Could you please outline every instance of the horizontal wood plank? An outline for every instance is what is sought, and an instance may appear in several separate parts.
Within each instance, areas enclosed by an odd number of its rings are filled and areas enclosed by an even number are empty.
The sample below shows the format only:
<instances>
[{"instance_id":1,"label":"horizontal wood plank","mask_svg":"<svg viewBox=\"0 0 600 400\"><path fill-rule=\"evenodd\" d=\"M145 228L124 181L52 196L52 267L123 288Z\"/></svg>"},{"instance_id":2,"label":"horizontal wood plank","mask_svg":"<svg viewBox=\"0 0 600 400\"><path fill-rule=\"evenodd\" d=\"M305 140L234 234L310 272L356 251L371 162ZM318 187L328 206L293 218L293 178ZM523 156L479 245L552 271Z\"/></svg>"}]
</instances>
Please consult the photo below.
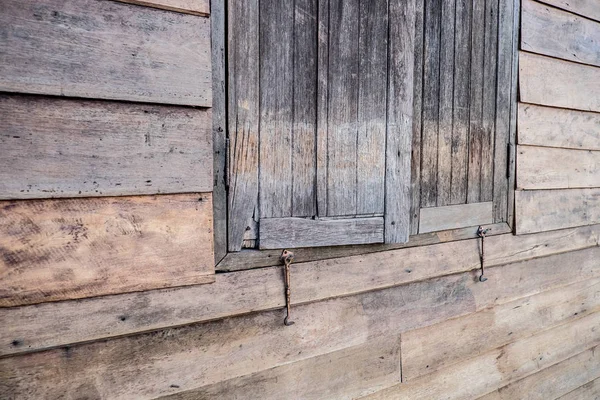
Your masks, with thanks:
<instances>
[{"instance_id":1,"label":"horizontal wood plank","mask_svg":"<svg viewBox=\"0 0 600 400\"><path fill-rule=\"evenodd\" d=\"M261 218L260 223L260 249L271 249L344 245L378 243L383 243L383 217L336 219L319 219L295 218Z\"/></svg>"},{"instance_id":2,"label":"horizontal wood plank","mask_svg":"<svg viewBox=\"0 0 600 400\"><path fill-rule=\"evenodd\" d=\"M596 346L566 360L551 366L525 378L503 387L487 395L480 398L479 400L511 400L521 398L525 395L528 400L538 400L559 399L573 398L567 394L582 385L599 376L600 376L600 349ZM594 400L599 398L592 396L580 398L583 400Z\"/></svg>"},{"instance_id":3,"label":"horizontal wood plank","mask_svg":"<svg viewBox=\"0 0 600 400\"><path fill-rule=\"evenodd\" d=\"M600 112L600 68L552 58L521 51L519 55L519 78L520 100L527 103L590 111Z\"/></svg>"},{"instance_id":4,"label":"horizontal wood plank","mask_svg":"<svg viewBox=\"0 0 600 400\"><path fill-rule=\"evenodd\" d=\"M496 349L437 372L406 383L402 383L363 398L371 400L379 399L383 400L391 399L422 400L439 399L452 400L477 398L504 386L569 358L600 344L600 336L597 331L600 323L600 313L595 313L568 324L562 325Z\"/></svg>"},{"instance_id":5,"label":"horizontal wood plank","mask_svg":"<svg viewBox=\"0 0 600 400\"><path fill-rule=\"evenodd\" d=\"M41 3L34 0L3 0L0 16L0 52L3 56L0 66L0 90L12 92L188 105L210 107L212 102L211 93L210 23L208 18L163 11L110 1L86 0L48 0Z\"/></svg>"},{"instance_id":6,"label":"horizontal wood plank","mask_svg":"<svg viewBox=\"0 0 600 400\"><path fill-rule=\"evenodd\" d=\"M0 199L10 199L131 195L165 193L212 192L212 141L210 109L196 109L99 101L71 100L34 96L0 95L0 113L3 117L0 129L0 146L2 153L0 160Z\"/></svg>"},{"instance_id":7,"label":"horizontal wood plank","mask_svg":"<svg viewBox=\"0 0 600 400\"><path fill-rule=\"evenodd\" d=\"M214 282L214 271L212 253L212 203L210 193L182 195L48 200L6 201L0 203L0 307L88 297L176 286Z\"/></svg>"},{"instance_id":8,"label":"horizontal wood plank","mask_svg":"<svg viewBox=\"0 0 600 400\"><path fill-rule=\"evenodd\" d=\"M600 39L600 22L581 17L538 2L533 0L523 0L522 4L521 41L521 49L524 50L557 58L598 66L600 66L600 53L599 49Z\"/></svg>"},{"instance_id":9,"label":"horizontal wood plank","mask_svg":"<svg viewBox=\"0 0 600 400\"><path fill-rule=\"evenodd\" d=\"M539 106L530 104L519 103L518 116L518 139L520 144L592 150L600 150L600 113L588 112Z\"/></svg>"},{"instance_id":10,"label":"horizontal wood plank","mask_svg":"<svg viewBox=\"0 0 600 400\"><path fill-rule=\"evenodd\" d=\"M196 15L207 16L210 14L210 0L116 0L122 2L157 8L171 11L187 13Z\"/></svg>"},{"instance_id":11,"label":"horizontal wood plank","mask_svg":"<svg viewBox=\"0 0 600 400\"><path fill-rule=\"evenodd\" d=\"M402 367L403 381L410 381L420 376L446 368L452 368L453 364L526 337L546 329L565 323L596 311L600 311L600 279L594 279L545 292L462 317L417 330L407 332L402 335Z\"/></svg>"},{"instance_id":12,"label":"horizontal wood plank","mask_svg":"<svg viewBox=\"0 0 600 400\"><path fill-rule=\"evenodd\" d=\"M217 275L213 284L119 295L75 301L67 301L6 309L0 309L0 355L29 351L176 326L283 307L285 300L281 267L273 267ZM291 300L294 305L380 289L442 275L479 269L478 247L476 239L457 242L341 259L292 265L293 286ZM599 243L600 225L524 236L505 235L486 238L486 267L501 265L595 246ZM594 275L594 270L585 267L593 255L600 257L599 250L595 248L557 257L556 262L551 265L543 258L525 262L497 272L503 277L498 283L506 282L506 287L513 288L512 279L519 283L522 276L527 276L524 270L531 265L533 280L525 279L523 284L546 288L568 284ZM498 288L500 297L511 296L510 290ZM568 275L564 274L564 263L575 265ZM517 284L515 298L526 296ZM490 280L495 273L493 268L487 268L486 275ZM490 289L489 295L494 296L495 292Z\"/></svg>"},{"instance_id":13,"label":"horizontal wood plank","mask_svg":"<svg viewBox=\"0 0 600 400\"><path fill-rule=\"evenodd\" d=\"M599 377L594 380L587 383L563 396L562 396L557 400L600 400L600 374ZM595 353L592 354L600 354L600 351L595 351L598 349L593 349ZM600 365L600 362L596 361L596 365Z\"/></svg>"},{"instance_id":14,"label":"horizontal wood plank","mask_svg":"<svg viewBox=\"0 0 600 400\"><path fill-rule=\"evenodd\" d=\"M598 248L579 252L492 268L485 272L489 279L484 285L477 280L477 273L470 272L403 285L391 288L292 307L293 326L283 326L284 310L276 310L142 334L0 359L0 382L7 382L5 391L9 396L25 393L32 399L42 394L50 399L64 392L114 399L142 397L152 398L193 389L363 344L386 335L408 331L566 284L571 280L584 280L600 275L600 267L597 262ZM594 313L594 318L578 323L577 329L570 329L568 341L564 333L546 336L547 340L525 342L513 352L527 368L536 362L526 360L542 351L546 352L543 364L552 360L553 350L557 354L570 353L574 345L591 347L590 337L600 340L595 332L600 316ZM130 309L125 321L115 322L139 321L140 315L132 314ZM150 317L155 319L163 313L154 307ZM566 342L558 346L553 338ZM539 349L538 343L550 344Z\"/></svg>"},{"instance_id":15,"label":"horizontal wood plank","mask_svg":"<svg viewBox=\"0 0 600 400\"><path fill-rule=\"evenodd\" d=\"M594 20L600 21L600 3L596 0L539 0L545 3L569 11L575 14L581 15Z\"/></svg>"},{"instance_id":16,"label":"horizontal wood plank","mask_svg":"<svg viewBox=\"0 0 600 400\"><path fill-rule=\"evenodd\" d=\"M540 190L529 191L521 190L515 191L516 228L516 234L532 233L600 223L600 189L574 189Z\"/></svg>"},{"instance_id":17,"label":"horizontal wood plank","mask_svg":"<svg viewBox=\"0 0 600 400\"><path fill-rule=\"evenodd\" d=\"M492 212L493 202L484 202L482 203L475 203L445 206L440 207L422 208L420 212L419 233L425 233L450 229L489 224L493 223L493 216Z\"/></svg>"},{"instance_id":18,"label":"horizontal wood plank","mask_svg":"<svg viewBox=\"0 0 600 400\"><path fill-rule=\"evenodd\" d=\"M600 151L579 150L519 145L517 149L517 189L538 189L596 188L600 187Z\"/></svg>"}]
</instances>

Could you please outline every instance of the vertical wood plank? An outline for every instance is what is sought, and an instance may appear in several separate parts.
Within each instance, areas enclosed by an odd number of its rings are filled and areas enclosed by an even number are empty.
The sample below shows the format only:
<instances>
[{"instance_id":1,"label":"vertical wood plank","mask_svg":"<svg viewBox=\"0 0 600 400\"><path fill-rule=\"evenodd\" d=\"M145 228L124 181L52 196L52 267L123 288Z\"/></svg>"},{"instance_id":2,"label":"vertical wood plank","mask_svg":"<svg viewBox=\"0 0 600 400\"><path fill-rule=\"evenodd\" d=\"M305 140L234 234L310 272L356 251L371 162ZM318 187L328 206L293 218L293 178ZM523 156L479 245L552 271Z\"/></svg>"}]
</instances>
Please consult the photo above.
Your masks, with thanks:
<instances>
[{"instance_id":1,"label":"vertical wood plank","mask_svg":"<svg viewBox=\"0 0 600 400\"><path fill-rule=\"evenodd\" d=\"M228 15L229 36L228 41L228 88L228 129L230 141L229 152L229 207L228 246L230 251L237 251L241 249L245 231L251 225L258 199L258 178L259 112L258 107L259 83L259 54L258 19L259 15L258 0L229 0Z\"/></svg>"},{"instance_id":2,"label":"vertical wood plank","mask_svg":"<svg viewBox=\"0 0 600 400\"><path fill-rule=\"evenodd\" d=\"M259 85L260 107L259 194L260 218L284 217L291 216L292 194L292 135L293 113L293 43L294 13L293 2L284 2L277 0L260 0L259 22L260 50L260 80Z\"/></svg>"},{"instance_id":3,"label":"vertical wood plank","mask_svg":"<svg viewBox=\"0 0 600 400\"><path fill-rule=\"evenodd\" d=\"M329 55L329 0L318 0L318 15L317 50L318 54L317 73L317 139L316 149L317 153L316 157L317 169L316 198L316 204L317 208L316 212L318 216L328 216L328 210L327 171L328 161L328 112L329 108L328 97Z\"/></svg>"},{"instance_id":4,"label":"vertical wood plank","mask_svg":"<svg viewBox=\"0 0 600 400\"><path fill-rule=\"evenodd\" d=\"M513 23L512 27L513 31L512 40L512 57L511 74L510 127L508 153L508 167L509 171L508 175L507 218L506 220L510 226L514 228L514 201L515 197L514 192L515 188L516 168L516 163L515 159L516 155L517 127L518 85L519 57L519 37L520 15L520 0L513 0Z\"/></svg>"},{"instance_id":5,"label":"vertical wood plank","mask_svg":"<svg viewBox=\"0 0 600 400\"><path fill-rule=\"evenodd\" d=\"M357 132L359 55L358 51L359 37L359 0L331 0L330 19L332 28L329 33L329 74L328 81L329 85L328 138L328 216L356 215L357 173Z\"/></svg>"},{"instance_id":6,"label":"vertical wood plank","mask_svg":"<svg viewBox=\"0 0 600 400\"><path fill-rule=\"evenodd\" d=\"M316 119L317 105L317 25L318 9L317 0L295 0L294 11L293 88L293 103L292 168L292 216L314 216L316 212L316 194L315 190L316 170L316 159L315 146L317 123Z\"/></svg>"},{"instance_id":7,"label":"vertical wood plank","mask_svg":"<svg viewBox=\"0 0 600 400\"><path fill-rule=\"evenodd\" d=\"M424 55L423 114L421 162L421 208L435 206L437 197L437 179L439 112L440 76L440 40L442 0L425 0L424 35Z\"/></svg>"},{"instance_id":8,"label":"vertical wood plank","mask_svg":"<svg viewBox=\"0 0 600 400\"><path fill-rule=\"evenodd\" d=\"M387 0L360 1L359 52L359 69L357 163L357 214L383 213L384 209L386 124L386 102L385 89L387 84L388 10Z\"/></svg>"},{"instance_id":9,"label":"vertical wood plank","mask_svg":"<svg viewBox=\"0 0 600 400\"><path fill-rule=\"evenodd\" d=\"M386 157L386 192L384 220L385 224L385 243L407 242L410 229L410 187L411 167L410 169L413 108L414 60L415 0L408 0L403 3L392 1L389 7L389 63L388 96L388 123Z\"/></svg>"},{"instance_id":10,"label":"vertical wood plank","mask_svg":"<svg viewBox=\"0 0 600 400\"><path fill-rule=\"evenodd\" d=\"M471 56L471 34L472 0L457 0L456 7L455 47L454 80L453 128L452 141L452 148L450 204L461 204L466 202L467 194L468 153L469 121L470 82Z\"/></svg>"}]
</instances>

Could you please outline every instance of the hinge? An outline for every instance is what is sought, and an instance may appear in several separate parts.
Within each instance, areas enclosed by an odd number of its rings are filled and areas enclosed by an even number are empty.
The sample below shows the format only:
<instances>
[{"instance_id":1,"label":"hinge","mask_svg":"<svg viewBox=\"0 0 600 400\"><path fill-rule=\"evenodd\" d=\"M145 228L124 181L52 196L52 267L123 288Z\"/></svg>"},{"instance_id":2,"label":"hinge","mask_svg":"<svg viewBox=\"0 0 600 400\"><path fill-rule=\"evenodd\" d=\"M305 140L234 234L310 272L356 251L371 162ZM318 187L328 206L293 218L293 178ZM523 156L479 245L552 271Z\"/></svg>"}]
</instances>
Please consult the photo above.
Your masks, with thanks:
<instances>
[{"instance_id":1,"label":"hinge","mask_svg":"<svg viewBox=\"0 0 600 400\"><path fill-rule=\"evenodd\" d=\"M510 179L511 171L511 163L512 145L511 143L507 143L507 155L506 174L506 178L509 179Z\"/></svg>"},{"instance_id":2,"label":"hinge","mask_svg":"<svg viewBox=\"0 0 600 400\"><path fill-rule=\"evenodd\" d=\"M224 174L224 178L225 186L226 190L229 190L230 177L229 176L230 161L229 157L230 151L230 139L226 137L225 142L225 153Z\"/></svg>"}]
</instances>

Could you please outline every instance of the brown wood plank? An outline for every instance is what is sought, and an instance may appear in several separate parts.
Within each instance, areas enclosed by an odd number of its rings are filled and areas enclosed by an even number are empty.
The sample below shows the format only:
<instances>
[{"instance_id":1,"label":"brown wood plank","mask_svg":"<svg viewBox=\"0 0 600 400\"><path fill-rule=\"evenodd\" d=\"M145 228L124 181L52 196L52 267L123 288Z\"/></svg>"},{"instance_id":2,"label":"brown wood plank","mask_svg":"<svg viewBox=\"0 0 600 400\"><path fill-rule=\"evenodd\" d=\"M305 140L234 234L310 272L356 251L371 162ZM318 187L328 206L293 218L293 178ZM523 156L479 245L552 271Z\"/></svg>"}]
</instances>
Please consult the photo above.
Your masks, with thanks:
<instances>
[{"instance_id":1,"label":"brown wood plank","mask_svg":"<svg viewBox=\"0 0 600 400\"><path fill-rule=\"evenodd\" d=\"M519 52L520 101L529 103L588 111L600 111L600 68L556 59L525 52Z\"/></svg>"},{"instance_id":2,"label":"brown wood plank","mask_svg":"<svg viewBox=\"0 0 600 400\"><path fill-rule=\"evenodd\" d=\"M600 374L599 377L594 380L587 383L559 398L559 400L600 400ZM600 354L595 347L592 352L592 350L588 351L594 355ZM600 365L598 361L594 360L595 365Z\"/></svg>"},{"instance_id":3,"label":"brown wood plank","mask_svg":"<svg viewBox=\"0 0 600 400\"><path fill-rule=\"evenodd\" d=\"M410 229L411 169L411 140L413 133L413 108L414 60L415 0L408 0L401 3L391 2L389 9L389 62L387 95L388 101L387 120L385 198L385 213L384 217L385 227L384 238L386 243L400 243L408 241Z\"/></svg>"},{"instance_id":4,"label":"brown wood plank","mask_svg":"<svg viewBox=\"0 0 600 400\"><path fill-rule=\"evenodd\" d=\"M284 218L262 218L261 226L260 249L280 249L285 248L331 246L356 244L383 243L384 222L382 217L371 217L369 218L332 219Z\"/></svg>"},{"instance_id":5,"label":"brown wood plank","mask_svg":"<svg viewBox=\"0 0 600 400\"><path fill-rule=\"evenodd\" d=\"M539 232L578 226L594 224L600 222L600 189L570 189L525 191L519 190L515 191L516 215L516 234Z\"/></svg>"},{"instance_id":6,"label":"brown wood plank","mask_svg":"<svg viewBox=\"0 0 600 400\"><path fill-rule=\"evenodd\" d=\"M212 245L212 194L190 194L134 197L17 201L0 202L1 272L0 307L88 297L210 282L214 281Z\"/></svg>"},{"instance_id":7,"label":"brown wood plank","mask_svg":"<svg viewBox=\"0 0 600 400\"><path fill-rule=\"evenodd\" d=\"M422 377L411 382L402 383L363 398L371 400L376 399L407 399L411 400L444 398L449 400L477 398L510 383L558 363L600 344L600 339L597 329L600 319L600 313L595 313L568 324L559 326L513 343L501 347L474 358L464 361L449 368Z\"/></svg>"},{"instance_id":8,"label":"brown wood plank","mask_svg":"<svg viewBox=\"0 0 600 400\"><path fill-rule=\"evenodd\" d=\"M476 203L447 206L440 207L424 208L420 210L420 223L419 225L420 233L424 233L473 226L491 224L493 219L492 210L492 202L486 202L484 203Z\"/></svg>"},{"instance_id":9,"label":"brown wood plank","mask_svg":"<svg viewBox=\"0 0 600 400\"><path fill-rule=\"evenodd\" d=\"M597 346L572 357L499 389L479 399L480 400L505 400L521 398L525 394L528 400L573 399L569 392L600 375L600 350ZM594 397L594 393L588 390L587 396L580 399L585 400L596 400L600 397ZM600 396L600 391L595 393Z\"/></svg>"},{"instance_id":10,"label":"brown wood plank","mask_svg":"<svg viewBox=\"0 0 600 400\"><path fill-rule=\"evenodd\" d=\"M463 280L474 292L468 298L476 297L479 310L493 303L510 301L546 290L599 276L598 226L515 237L511 235L493 236L486 239L486 285L481 285L477 280L479 265L477 240L470 240L382 253L375 255L350 257L313 263L292 264L292 289L293 317L297 316L296 307L301 304L335 297L351 295L424 280L442 275L475 270L458 276L454 275L432 284L438 290L456 280ZM75 301L67 301L6 309L0 308L0 354L10 354L154 330L260 311L285 307L282 267L273 267L216 275L216 282L212 284L127 294ZM276 311L273 324L279 325L285 312ZM420 315L421 306L408 304L406 308ZM438 295L423 293L423 300L435 299ZM516 263L502 268L489 268L506 263ZM543 256L584 249L550 257ZM533 257L545 257L526 261ZM462 293L458 287L456 294Z\"/></svg>"},{"instance_id":11,"label":"brown wood plank","mask_svg":"<svg viewBox=\"0 0 600 400\"><path fill-rule=\"evenodd\" d=\"M519 108L519 123L518 128L519 144L594 150L600 150L600 114L596 113L546 107L520 103Z\"/></svg>"},{"instance_id":12,"label":"brown wood plank","mask_svg":"<svg viewBox=\"0 0 600 400\"><path fill-rule=\"evenodd\" d=\"M403 382L410 381L416 378L439 370L451 368L453 364L474 357L492 349L500 347L536 333L571 321L600 310L600 278L578 283L542 293L465 316L420 329L407 332L402 335L402 366Z\"/></svg>"},{"instance_id":13,"label":"brown wood plank","mask_svg":"<svg viewBox=\"0 0 600 400\"><path fill-rule=\"evenodd\" d=\"M542 2L562 9L570 12L576 14L598 21L600 21L600 4L595 0L539 0Z\"/></svg>"},{"instance_id":14,"label":"brown wood plank","mask_svg":"<svg viewBox=\"0 0 600 400\"><path fill-rule=\"evenodd\" d=\"M354 398L366 395L397 383L400 379L399 341L397 337L384 337L386 338L371 341L365 344L338 351L237 378L227 380L198 389L161 398L167 400L224 399L271 399L276 400L301 397L306 400L317 400L333 398Z\"/></svg>"},{"instance_id":15,"label":"brown wood plank","mask_svg":"<svg viewBox=\"0 0 600 400\"><path fill-rule=\"evenodd\" d=\"M211 95L210 20L206 18L177 13L171 13L109 1L79 0L47 0L42 4L34 0L11 0L3 2L0 14L0 36L4 37L0 45L3 61L0 66L0 90L5 91L79 97L188 105L211 107Z\"/></svg>"},{"instance_id":16,"label":"brown wood plank","mask_svg":"<svg viewBox=\"0 0 600 400\"><path fill-rule=\"evenodd\" d=\"M228 247L229 251L239 251L242 246L245 232L253 226L254 216L258 217L257 213L258 193L259 113L259 8L258 0L229 0L228 7L228 70L228 128L229 140L228 169L229 178L228 199Z\"/></svg>"},{"instance_id":17,"label":"brown wood plank","mask_svg":"<svg viewBox=\"0 0 600 400\"><path fill-rule=\"evenodd\" d=\"M161 193L210 192L212 188L212 172L211 114L210 110L98 101L60 99L48 97L13 95L0 95L0 113L3 117L0 129L0 146L2 153L0 160L0 199L132 195Z\"/></svg>"},{"instance_id":18,"label":"brown wood plank","mask_svg":"<svg viewBox=\"0 0 600 400\"><path fill-rule=\"evenodd\" d=\"M600 52L598 48L600 41L600 23L543 4L532 0L524 0L522 6L521 49L535 53L591 65L600 66ZM554 34L560 31L560 35Z\"/></svg>"},{"instance_id":19,"label":"brown wood plank","mask_svg":"<svg viewBox=\"0 0 600 400\"><path fill-rule=\"evenodd\" d=\"M570 279L588 279L592 268L598 276L596 254L586 256L586 262L574 254L552 257L537 265L515 264L489 270L489 279L484 286L478 282L474 273L465 273L327 301L294 306L292 310L293 326L283 326L284 311L277 310L137 335L13 357L0 359L1 381L8 383L5 392L10 395L24 393L35 399L40 392L51 398L60 393L92 394L100 392L102 397L114 399L138 397L154 397L188 390L250 374L365 343L389 333L390 326L398 333L435 323L556 286L567 285L564 272L566 265L572 273ZM593 340L600 341L596 331L600 314L580 319L576 327L565 331L553 330L509 348L507 361L514 355L521 366L515 376L536 365L542 367L583 346L591 347ZM536 364L538 352L547 352L542 363ZM130 313L127 320L138 318ZM494 364L499 353L493 352ZM460 379L465 386L469 379ZM159 315L154 307L152 315Z\"/></svg>"},{"instance_id":20,"label":"brown wood plank","mask_svg":"<svg viewBox=\"0 0 600 400\"><path fill-rule=\"evenodd\" d=\"M519 145L517 149L517 188L530 190L535 189L587 188L600 187L600 151L579 150Z\"/></svg>"},{"instance_id":21,"label":"brown wood plank","mask_svg":"<svg viewBox=\"0 0 600 400\"><path fill-rule=\"evenodd\" d=\"M211 14L209 0L116 0L119 1L134 4L162 9L172 11L192 14L195 15L207 16Z\"/></svg>"}]
</instances>

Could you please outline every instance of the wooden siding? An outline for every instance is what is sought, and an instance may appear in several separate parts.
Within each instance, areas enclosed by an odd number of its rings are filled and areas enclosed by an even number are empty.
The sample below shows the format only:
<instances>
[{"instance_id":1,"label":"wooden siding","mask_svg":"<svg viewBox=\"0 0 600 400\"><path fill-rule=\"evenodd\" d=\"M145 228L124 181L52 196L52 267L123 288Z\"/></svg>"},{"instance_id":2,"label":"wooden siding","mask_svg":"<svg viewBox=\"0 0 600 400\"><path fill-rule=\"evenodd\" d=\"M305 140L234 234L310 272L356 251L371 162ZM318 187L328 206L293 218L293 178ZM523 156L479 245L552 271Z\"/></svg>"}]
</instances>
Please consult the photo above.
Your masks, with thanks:
<instances>
[{"instance_id":1,"label":"wooden siding","mask_svg":"<svg viewBox=\"0 0 600 400\"><path fill-rule=\"evenodd\" d=\"M420 233L424 233L464 227L491 224L493 219L492 208L492 201L485 203L477 203L439 207L425 208L421 209L419 227Z\"/></svg>"},{"instance_id":2,"label":"wooden siding","mask_svg":"<svg viewBox=\"0 0 600 400\"><path fill-rule=\"evenodd\" d=\"M198 15L207 16L210 14L210 7L209 0L116 0L119 1L134 4L145 6L154 7L161 9Z\"/></svg>"}]
</instances>

